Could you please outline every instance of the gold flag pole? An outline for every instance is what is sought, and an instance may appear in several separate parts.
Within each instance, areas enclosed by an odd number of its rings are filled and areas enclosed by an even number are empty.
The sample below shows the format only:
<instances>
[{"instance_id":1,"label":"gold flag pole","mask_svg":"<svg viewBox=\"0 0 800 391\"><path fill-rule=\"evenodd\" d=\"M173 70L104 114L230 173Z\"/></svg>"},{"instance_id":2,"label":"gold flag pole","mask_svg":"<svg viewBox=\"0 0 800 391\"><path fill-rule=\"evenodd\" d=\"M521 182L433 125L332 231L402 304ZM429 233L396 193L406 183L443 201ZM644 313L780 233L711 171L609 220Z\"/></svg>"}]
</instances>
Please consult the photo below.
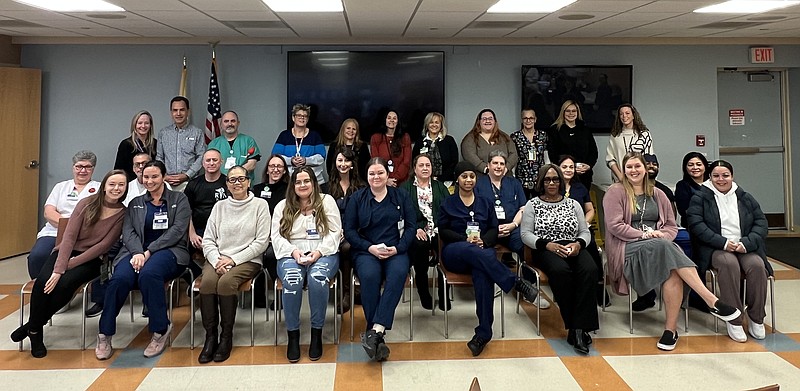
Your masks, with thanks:
<instances>
[{"instance_id":1,"label":"gold flag pole","mask_svg":"<svg viewBox=\"0 0 800 391\"><path fill-rule=\"evenodd\" d=\"M187 69L187 60L185 54L183 57L183 63L180 82L178 95L186 97L187 95L187 76L188 72Z\"/></svg>"}]
</instances>

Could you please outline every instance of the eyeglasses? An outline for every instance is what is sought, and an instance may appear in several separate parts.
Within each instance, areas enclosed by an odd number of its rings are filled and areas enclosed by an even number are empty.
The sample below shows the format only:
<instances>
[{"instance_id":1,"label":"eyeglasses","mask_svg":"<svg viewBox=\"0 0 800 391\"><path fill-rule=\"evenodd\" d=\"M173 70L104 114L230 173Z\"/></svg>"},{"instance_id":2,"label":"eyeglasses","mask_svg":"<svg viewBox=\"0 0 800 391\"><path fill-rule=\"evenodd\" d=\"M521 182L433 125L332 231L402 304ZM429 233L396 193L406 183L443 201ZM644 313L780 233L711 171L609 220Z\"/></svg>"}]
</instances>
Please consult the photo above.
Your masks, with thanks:
<instances>
[{"instance_id":1,"label":"eyeglasses","mask_svg":"<svg viewBox=\"0 0 800 391\"><path fill-rule=\"evenodd\" d=\"M268 168L271 170L276 171L280 171L284 169L284 166L282 165L268 165Z\"/></svg>"},{"instance_id":2,"label":"eyeglasses","mask_svg":"<svg viewBox=\"0 0 800 391\"><path fill-rule=\"evenodd\" d=\"M133 163L133 166L136 167L143 167L149 162L137 162Z\"/></svg>"},{"instance_id":3,"label":"eyeglasses","mask_svg":"<svg viewBox=\"0 0 800 391\"><path fill-rule=\"evenodd\" d=\"M94 166L92 165L73 165L74 169L79 172L82 171L89 171L93 170Z\"/></svg>"},{"instance_id":4,"label":"eyeglasses","mask_svg":"<svg viewBox=\"0 0 800 391\"><path fill-rule=\"evenodd\" d=\"M304 119L308 118L308 115L302 114L294 114L294 117L298 119Z\"/></svg>"},{"instance_id":5,"label":"eyeglasses","mask_svg":"<svg viewBox=\"0 0 800 391\"><path fill-rule=\"evenodd\" d=\"M249 178L245 176L240 176L238 177L231 177L227 178L227 182L230 184L235 184L236 182L240 183L244 183L245 181L249 180Z\"/></svg>"},{"instance_id":6,"label":"eyeglasses","mask_svg":"<svg viewBox=\"0 0 800 391\"><path fill-rule=\"evenodd\" d=\"M486 122L493 122L494 120L494 118L492 117L481 117L480 120Z\"/></svg>"},{"instance_id":7,"label":"eyeglasses","mask_svg":"<svg viewBox=\"0 0 800 391\"><path fill-rule=\"evenodd\" d=\"M549 184L547 183L556 184L560 183L560 178L558 177L545 177L543 181L544 184Z\"/></svg>"},{"instance_id":8,"label":"eyeglasses","mask_svg":"<svg viewBox=\"0 0 800 391\"><path fill-rule=\"evenodd\" d=\"M525 121L533 121L537 118L533 117L523 117L522 120Z\"/></svg>"}]
</instances>

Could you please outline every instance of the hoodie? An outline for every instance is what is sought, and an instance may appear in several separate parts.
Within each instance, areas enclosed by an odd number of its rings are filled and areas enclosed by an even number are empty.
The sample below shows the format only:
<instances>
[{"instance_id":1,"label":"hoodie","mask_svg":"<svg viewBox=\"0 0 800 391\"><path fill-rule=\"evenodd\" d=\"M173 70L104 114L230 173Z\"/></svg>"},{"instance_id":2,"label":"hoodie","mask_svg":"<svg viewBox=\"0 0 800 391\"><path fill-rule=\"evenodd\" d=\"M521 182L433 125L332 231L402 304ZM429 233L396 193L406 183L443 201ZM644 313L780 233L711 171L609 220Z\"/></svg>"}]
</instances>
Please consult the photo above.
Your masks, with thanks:
<instances>
[{"instance_id":1,"label":"hoodie","mask_svg":"<svg viewBox=\"0 0 800 391\"><path fill-rule=\"evenodd\" d=\"M717 205L720 217L721 226L721 230L720 234L727 239L735 243L739 243L741 238L740 220L738 206L738 199L736 192L738 186L734 181L730 190L726 193L722 193L715 188L711 180L707 180L702 184L713 192Z\"/></svg>"}]
</instances>

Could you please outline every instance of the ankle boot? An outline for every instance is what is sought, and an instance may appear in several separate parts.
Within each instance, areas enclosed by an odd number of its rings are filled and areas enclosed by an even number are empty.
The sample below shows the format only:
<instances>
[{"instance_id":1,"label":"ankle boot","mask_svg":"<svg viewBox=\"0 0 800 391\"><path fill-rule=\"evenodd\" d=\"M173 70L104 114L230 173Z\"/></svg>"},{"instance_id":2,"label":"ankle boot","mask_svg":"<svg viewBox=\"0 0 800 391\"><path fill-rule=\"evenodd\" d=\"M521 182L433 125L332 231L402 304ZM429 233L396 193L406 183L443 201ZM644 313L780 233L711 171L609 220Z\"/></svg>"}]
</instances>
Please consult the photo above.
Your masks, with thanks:
<instances>
[{"instance_id":1,"label":"ankle boot","mask_svg":"<svg viewBox=\"0 0 800 391\"><path fill-rule=\"evenodd\" d=\"M415 282L421 305L424 309L429 310L433 308L433 299L430 292L428 285L428 278L427 273L423 275L417 275L415 278Z\"/></svg>"},{"instance_id":2,"label":"ankle boot","mask_svg":"<svg viewBox=\"0 0 800 391\"><path fill-rule=\"evenodd\" d=\"M24 323L26 324L22 325L15 330L11 333L10 337L13 342L20 342L24 340L28 335L29 325L29 323Z\"/></svg>"},{"instance_id":3,"label":"ankle boot","mask_svg":"<svg viewBox=\"0 0 800 391\"><path fill-rule=\"evenodd\" d=\"M300 357L300 348L299 344L300 334L299 330L287 330L288 337L287 350L287 358L290 363L295 363L299 361Z\"/></svg>"},{"instance_id":4,"label":"ankle boot","mask_svg":"<svg viewBox=\"0 0 800 391\"><path fill-rule=\"evenodd\" d=\"M220 322L221 330L219 344L213 360L216 362L223 362L229 358L232 348L232 336L237 308L238 298L235 294L228 296L218 296L219 307L220 311Z\"/></svg>"},{"instance_id":5,"label":"ankle boot","mask_svg":"<svg viewBox=\"0 0 800 391\"><path fill-rule=\"evenodd\" d=\"M315 328L311 327L311 337L309 349L309 357L311 361L317 361L322 357L323 351L322 332L322 328Z\"/></svg>"},{"instance_id":6,"label":"ankle boot","mask_svg":"<svg viewBox=\"0 0 800 391\"><path fill-rule=\"evenodd\" d=\"M43 332L41 329L37 331L29 330L28 335L31 345L31 355L35 358L42 358L47 355L47 351L46 347L43 342Z\"/></svg>"},{"instance_id":7,"label":"ankle boot","mask_svg":"<svg viewBox=\"0 0 800 391\"><path fill-rule=\"evenodd\" d=\"M199 363L204 364L212 361L217 350L218 346L218 329L219 319L218 296L215 294L202 294L200 297L200 306L202 322L206 333L203 348L198 358Z\"/></svg>"}]
</instances>

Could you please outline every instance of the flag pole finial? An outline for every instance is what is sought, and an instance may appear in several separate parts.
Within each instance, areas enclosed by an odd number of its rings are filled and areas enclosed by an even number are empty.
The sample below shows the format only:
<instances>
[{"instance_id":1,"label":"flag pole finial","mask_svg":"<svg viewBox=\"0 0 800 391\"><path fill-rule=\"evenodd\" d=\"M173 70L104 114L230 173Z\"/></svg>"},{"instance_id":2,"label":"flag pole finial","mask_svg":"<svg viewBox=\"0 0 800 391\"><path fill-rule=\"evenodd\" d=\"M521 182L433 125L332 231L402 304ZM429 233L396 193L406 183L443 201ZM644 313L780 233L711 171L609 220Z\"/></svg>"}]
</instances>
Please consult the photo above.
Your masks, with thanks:
<instances>
[{"instance_id":1,"label":"flag pole finial","mask_svg":"<svg viewBox=\"0 0 800 391\"><path fill-rule=\"evenodd\" d=\"M183 55L183 67L186 67L187 65L187 59L185 55Z\"/></svg>"},{"instance_id":2,"label":"flag pole finial","mask_svg":"<svg viewBox=\"0 0 800 391\"><path fill-rule=\"evenodd\" d=\"M216 56L215 49L217 45L220 41L209 41L209 45L211 46L212 52L212 60L216 59Z\"/></svg>"}]
</instances>

